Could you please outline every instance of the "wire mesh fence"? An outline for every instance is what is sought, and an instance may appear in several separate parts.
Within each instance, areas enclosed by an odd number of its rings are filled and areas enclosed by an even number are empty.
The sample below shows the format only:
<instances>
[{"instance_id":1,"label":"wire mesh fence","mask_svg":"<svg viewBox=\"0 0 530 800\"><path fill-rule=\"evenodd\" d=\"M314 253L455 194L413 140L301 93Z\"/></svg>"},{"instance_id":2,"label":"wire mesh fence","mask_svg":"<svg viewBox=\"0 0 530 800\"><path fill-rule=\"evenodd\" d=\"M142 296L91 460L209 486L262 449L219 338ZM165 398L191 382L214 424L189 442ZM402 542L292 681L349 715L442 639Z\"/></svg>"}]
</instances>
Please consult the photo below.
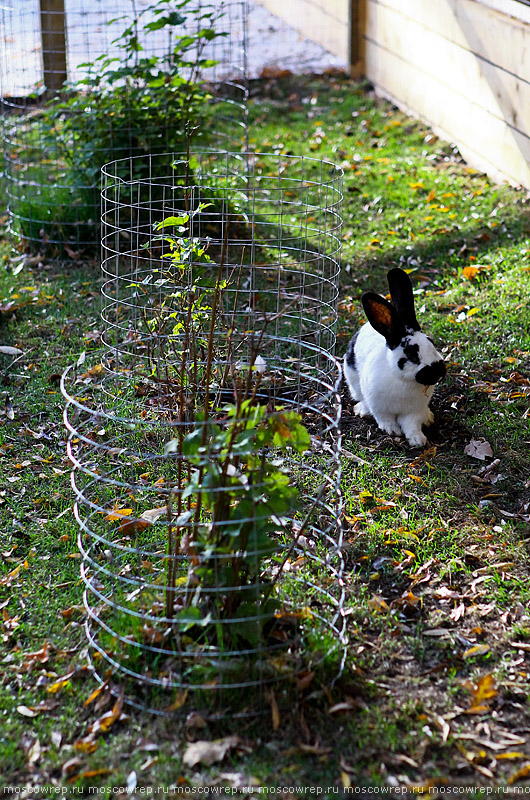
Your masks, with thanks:
<instances>
[{"instance_id":1,"label":"wire mesh fence","mask_svg":"<svg viewBox=\"0 0 530 800\"><path fill-rule=\"evenodd\" d=\"M211 146L244 150L247 136L246 44L247 28L247 0L190 0L171 12L161 0L67 0L53 3L36 0L6 0L0 9L2 35L0 41L0 75L4 163L8 189L10 231L22 247L45 252L48 257L79 258L99 245L99 169L105 162L127 156L183 148L191 135Z\"/></svg>"},{"instance_id":2,"label":"wire mesh fence","mask_svg":"<svg viewBox=\"0 0 530 800\"><path fill-rule=\"evenodd\" d=\"M339 366L334 355L342 190L342 171L330 163L295 157L204 151L187 158L173 154L119 160L103 168L103 349L65 374L63 384L76 505L88 617L87 634L94 651L96 671L103 682L110 668L131 702L158 712L254 714L262 708L271 686L284 690L302 669L317 669L328 679L342 670L344 633L341 537Z\"/></svg>"}]
</instances>

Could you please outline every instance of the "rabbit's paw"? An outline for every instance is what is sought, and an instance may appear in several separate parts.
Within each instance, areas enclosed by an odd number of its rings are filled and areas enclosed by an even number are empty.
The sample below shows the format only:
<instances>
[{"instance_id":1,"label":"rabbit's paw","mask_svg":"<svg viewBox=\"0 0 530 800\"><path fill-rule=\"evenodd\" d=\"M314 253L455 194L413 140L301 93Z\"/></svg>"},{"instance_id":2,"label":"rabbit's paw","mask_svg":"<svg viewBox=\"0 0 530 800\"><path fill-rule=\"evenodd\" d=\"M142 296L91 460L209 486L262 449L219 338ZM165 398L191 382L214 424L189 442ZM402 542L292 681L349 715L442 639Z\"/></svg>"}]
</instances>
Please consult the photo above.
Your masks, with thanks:
<instances>
[{"instance_id":1,"label":"rabbit's paw","mask_svg":"<svg viewBox=\"0 0 530 800\"><path fill-rule=\"evenodd\" d=\"M378 427L383 431L391 435L396 435L401 436L402 432L400 428L396 419L389 417L390 418L377 419Z\"/></svg>"},{"instance_id":2,"label":"rabbit's paw","mask_svg":"<svg viewBox=\"0 0 530 800\"><path fill-rule=\"evenodd\" d=\"M357 403L354 407L354 415L362 417L369 416L370 412L368 407L364 401L362 401Z\"/></svg>"},{"instance_id":3,"label":"rabbit's paw","mask_svg":"<svg viewBox=\"0 0 530 800\"><path fill-rule=\"evenodd\" d=\"M424 447L428 441L426 437L421 431L411 435L406 436L408 442L410 446L415 448L420 447Z\"/></svg>"},{"instance_id":4,"label":"rabbit's paw","mask_svg":"<svg viewBox=\"0 0 530 800\"><path fill-rule=\"evenodd\" d=\"M424 447L427 443L427 439L420 428L423 420L419 419L415 416L399 416L398 421L405 436L410 446L415 447Z\"/></svg>"}]
</instances>

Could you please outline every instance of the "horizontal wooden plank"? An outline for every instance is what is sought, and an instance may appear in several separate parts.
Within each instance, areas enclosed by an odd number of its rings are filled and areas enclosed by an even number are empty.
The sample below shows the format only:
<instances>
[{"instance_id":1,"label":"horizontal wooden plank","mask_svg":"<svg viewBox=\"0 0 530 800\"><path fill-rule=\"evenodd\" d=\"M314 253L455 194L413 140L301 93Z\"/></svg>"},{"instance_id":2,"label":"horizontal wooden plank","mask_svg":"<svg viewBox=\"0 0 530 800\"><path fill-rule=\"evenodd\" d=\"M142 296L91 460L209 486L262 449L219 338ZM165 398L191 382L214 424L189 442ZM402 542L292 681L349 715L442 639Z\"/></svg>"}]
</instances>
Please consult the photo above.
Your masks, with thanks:
<instances>
[{"instance_id":1,"label":"horizontal wooden plank","mask_svg":"<svg viewBox=\"0 0 530 800\"><path fill-rule=\"evenodd\" d=\"M502 177L517 185L522 184L530 188L530 140L509 128L503 121L444 83L422 73L413 65L375 44L366 42L366 62L367 72L378 91L409 111L426 121L445 138L456 142L465 158L473 165L498 177Z\"/></svg>"},{"instance_id":2,"label":"horizontal wooden plank","mask_svg":"<svg viewBox=\"0 0 530 800\"><path fill-rule=\"evenodd\" d=\"M369 3L366 30L367 39L406 61L424 75L426 81L434 79L464 96L523 134L530 134L530 84L503 70L494 64L480 59L472 52L459 46L438 33L378 2ZM527 36L530 44L530 27Z\"/></svg>"},{"instance_id":3,"label":"horizontal wooden plank","mask_svg":"<svg viewBox=\"0 0 530 800\"><path fill-rule=\"evenodd\" d=\"M530 83L530 24L526 21L490 8L480 0L409 0L368 0L368 11L376 5L391 9L405 19L412 20L465 49L475 53L479 58L517 76ZM513 0L501 0L507 9L517 5L524 7Z\"/></svg>"},{"instance_id":4,"label":"horizontal wooden plank","mask_svg":"<svg viewBox=\"0 0 530 800\"><path fill-rule=\"evenodd\" d=\"M474 1L500 12L504 15L510 16L517 20L519 20L530 24L530 5L525 2L520 2L520 0L476 0Z\"/></svg>"},{"instance_id":5,"label":"horizontal wooden plank","mask_svg":"<svg viewBox=\"0 0 530 800\"><path fill-rule=\"evenodd\" d=\"M343 63L348 63L349 57L349 0L259 0L260 4L267 8L270 12L283 19L296 30L311 40L316 42L333 54Z\"/></svg>"}]
</instances>

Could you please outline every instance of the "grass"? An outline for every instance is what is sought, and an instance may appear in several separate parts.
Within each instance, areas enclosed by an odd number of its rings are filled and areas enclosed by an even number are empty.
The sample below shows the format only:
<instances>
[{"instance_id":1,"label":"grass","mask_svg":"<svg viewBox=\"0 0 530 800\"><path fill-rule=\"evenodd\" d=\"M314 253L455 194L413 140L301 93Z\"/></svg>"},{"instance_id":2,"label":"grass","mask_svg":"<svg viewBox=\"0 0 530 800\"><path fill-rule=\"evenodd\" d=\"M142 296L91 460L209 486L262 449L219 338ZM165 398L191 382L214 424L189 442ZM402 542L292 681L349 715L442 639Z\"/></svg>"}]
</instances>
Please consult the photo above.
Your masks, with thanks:
<instances>
[{"instance_id":1,"label":"grass","mask_svg":"<svg viewBox=\"0 0 530 800\"><path fill-rule=\"evenodd\" d=\"M272 80L256 88L251 106L252 147L261 151L310 155L342 163L345 173L339 352L363 319L359 296L366 288L384 292L386 269L399 265L411 271L421 323L443 350L450 372L433 401L436 419L429 448L422 454L378 432L373 421L356 419L346 394L343 409L346 583L349 648L345 675L332 689L318 676L305 687L277 692L278 714L259 722L228 721L214 729L183 728L133 712L100 735L93 753L82 749L85 731L113 705L83 705L95 687L86 663L79 564L57 378L64 367L98 343L99 273L94 264L30 266L13 276L8 243L1 244L5 268L0 279L0 340L24 350L19 361L0 355L3 407L14 412L0 418L0 455L2 459L0 599L3 623L0 663L0 772L6 784L61 785L82 788L123 786L134 771L139 787L228 785L301 786L329 787L439 784L500 785L527 780L523 767L530 762L528 684L530 650L518 646L530 639L528 554L530 486L528 482L530 329L530 222L525 192L492 182L466 165L455 149L360 85L338 77ZM190 768L181 761L187 740L216 738L236 733L240 738L221 764ZM466 443L480 437L490 442L494 456L483 463L464 454ZM55 694L46 689L73 671Z\"/></svg>"}]
</instances>

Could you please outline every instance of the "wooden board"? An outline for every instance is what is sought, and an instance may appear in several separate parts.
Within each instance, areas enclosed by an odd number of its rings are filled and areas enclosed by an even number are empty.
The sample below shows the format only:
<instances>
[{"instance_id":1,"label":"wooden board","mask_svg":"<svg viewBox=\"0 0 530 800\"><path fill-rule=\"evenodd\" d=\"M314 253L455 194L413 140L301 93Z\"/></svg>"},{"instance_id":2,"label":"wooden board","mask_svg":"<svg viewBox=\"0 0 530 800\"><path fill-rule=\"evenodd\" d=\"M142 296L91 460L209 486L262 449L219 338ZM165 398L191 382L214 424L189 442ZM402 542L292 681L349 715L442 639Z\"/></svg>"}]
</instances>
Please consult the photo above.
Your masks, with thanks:
<instances>
[{"instance_id":1,"label":"wooden board","mask_svg":"<svg viewBox=\"0 0 530 800\"><path fill-rule=\"evenodd\" d=\"M429 0L428 5L421 0L368 0L365 38L366 72L378 91L429 123L450 140L455 141L470 162L497 177L501 176L516 184L530 185L530 25L491 9L476 0Z\"/></svg>"},{"instance_id":2,"label":"wooden board","mask_svg":"<svg viewBox=\"0 0 530 800\"><path fill-rule=\"evenodd\" d=\"M530 140L514 131L503 121L445 84L433 80L427 82L423 73L393 54L372 45L366 50L366 68L371 80L379 91L398 105L426 121L443 137L456 143L469 163L489 173L495 178L504 178L517 185L522 184L530 187Z\"/></svg>"},{"instance_id":3,"label":"wooden board","mask_svg":"<svg viewBox=\"0 0 530 800\"><path fill-rule=\"evenodd\" d=\"M407 0L366 0L370 11L375 6L391 9L405 19L413 20L425 28L471 52L483 59L530 82L529 22L525 21L529 14L530 8L513 0L501 0L508 7L516 6L521 9L521 19L492 9L480 0Z\"/></svg>"},{"instance_id":4,"label":"wooden board","mask_svg":"<svg viewBox=\"0 0 530 800\"><path fill-rule=\"evenodd\" d=\"M44 84L48 93L53 94L61 89L67 78L66 45L66 24L64 0L40 0L41 35L44 79Z\"/></svg>"},{"instance_id":5,"label":"wooden board","mask_svg":"<svg viewBox=\"0 0 530 800\"><path fill-rule=\"evenodd\" d=\"M369 11L366 28L367 39L404 60L431 79L444 83L523 133L530 132L530 84L492 62L478 57L471 51L457 45L439 34L379 3L372 3ZM530 45L530 26L527 33Z\"/></svg>"}]
</instances>

